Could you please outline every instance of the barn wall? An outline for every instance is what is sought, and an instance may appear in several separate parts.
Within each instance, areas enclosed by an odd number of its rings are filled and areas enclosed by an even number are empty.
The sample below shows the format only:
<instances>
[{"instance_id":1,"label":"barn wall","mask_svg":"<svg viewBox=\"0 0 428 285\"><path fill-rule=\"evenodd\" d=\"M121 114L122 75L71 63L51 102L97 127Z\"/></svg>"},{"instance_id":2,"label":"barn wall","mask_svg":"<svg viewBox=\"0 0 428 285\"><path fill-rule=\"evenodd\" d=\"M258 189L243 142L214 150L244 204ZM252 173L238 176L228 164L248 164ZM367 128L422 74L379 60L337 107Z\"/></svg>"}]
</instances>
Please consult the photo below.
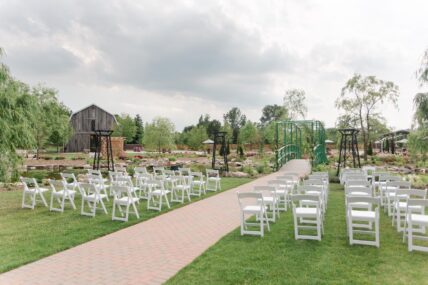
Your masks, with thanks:
<instances>
[{"instance_id":1,"label":"barn wall","mask_svg":"<svg viewBox=\"0 0 428 285\"><path fill-rule=\"evenodd\" d=\"M82 152L82 151L90 148L90 135L94 133L92 129L92 120L95 120L95 129L110 130L114 129L116 123L113 115L112 115L98 107L94 105L92 105L72 115L70 122L74 130L74 134L70 140L66 147L67 152Z\"/></svg>"}]
</instances>

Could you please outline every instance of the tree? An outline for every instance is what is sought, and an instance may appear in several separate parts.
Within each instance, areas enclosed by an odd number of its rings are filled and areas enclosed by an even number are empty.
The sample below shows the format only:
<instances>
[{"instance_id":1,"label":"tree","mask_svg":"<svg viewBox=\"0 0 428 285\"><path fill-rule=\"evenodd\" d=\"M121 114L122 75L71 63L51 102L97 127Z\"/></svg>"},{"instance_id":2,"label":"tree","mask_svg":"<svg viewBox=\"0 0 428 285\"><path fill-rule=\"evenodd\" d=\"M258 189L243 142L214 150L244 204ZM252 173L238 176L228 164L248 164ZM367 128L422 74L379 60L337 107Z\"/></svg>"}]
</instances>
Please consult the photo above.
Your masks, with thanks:
<instances>
[{"instance_id":1,"label":"tree","mask_svg":"<svg viewBox=\"0 0 428 285\"><path fill-rule=\"evenodd\" d=\"M206 127L206 129L208 137L213 137L214 133L219 132L221 129L221 122L217 120L213 119L215 120L211 120Z\"/></svg>"},{"instance_id":2,"label":"tree","mask_svg":"<svg viewBox=\"0 0 428 285\"><path fill-rule=\"evenodd\" d=\"M37 99L37 104L33 108L36 114L36 123L34 125L33 130L35 134L37 152L36 157L39 158L40 150L44 148L48 142L55 144L58 151L58 146L64 146L70 137L72 132L69 122L69 117L71 112L68 108L58 101L57 96L57 90L39 85L32 89L32 95Z\"/></svg>"},{"instance_id":3,"label":"tree","mask_svg":"<svg viewBox=\"0 0 428 285\"><path fill-rule=\"evenodd\" d=\"M374 76L368 76L364 77L359 74L355 74L352 78L348 80L342 89L341 94L336 101L336 107L345 111L347 115L354 119L358 122L363 140L364 150L364 160L367 161L368 144L371 131L370 119L376 114L376 110L379 104L390 102L395 106L399 95L399 87L390 81L386 81L378 79Z\"/></svg>"},{"instance_id":4,"label":"tree","mask_svg":"<svg viewBox=\"0 0 428 285\"><path fill-rule=\"evenodd\" d=\"M255 124L250 121L247 121L245 125L242 127L240 131L238 140L240 145L243 144L253 144L258 142L258 131Z\"/></svg>"},{"instance_id":5,"label":"tree","mask_svg":"<svg viewBox=\"0 0 428 285\"><path fill-rule=\"evenodd\" d=\"M286 91L284 98L284 108L285 108L289 118L294 120L300 118L298 117L305 118L307 111L307 107L305 101L306 97L305 96L305 91L301 89L291 89Z\"/></svg>"},{"instance_id":6,"label":"tree","mask_svg":"<svg viewBox=\"0 0 428 285\"><path fill-rule=\"evenodd\" d=\"M123 114L120 116L116 115L116 119L118 123L114 130L112 134L112 136L119 137L124 137L126 143L133 143L136 133L137 128L134 119L127 114Z\"/></svg>"},{"instance_id":7,"label":"tree","mask_svg":"<svg viewBox=\"0 0 428 285\"><path fill-rule=\"evenodd\" d=\"M134 137L132 143L137 144L141 144L143 139L144 133L144 127L143 122L139 114L137 114L134 119L134 123L136 128Z\"/></svg>"},{"instance_id":8,"label":"tree","mask_svg":"<svg viewBox=\"0 0 428 285\"><path fill-rule=\"evenodd\" d=\"M146 123L145 128L145 134L143 140L145 146L151 148L157 148L159 153L161 152L162 148L170 148L173 146L175 129L174 124L167 118L161 117L157 117L152 120L152 123Z\"/></svg>"},{"instance_id":9,"label":"tree","mask_svg":"<svg viewBox=\"0 0 428 285\"><path fill-rule=\"evenodd\" d=\"M275 104L273 105L266 105L262 110L262 116L259 121L263 124L268 124L273 121L277 121L283 119L287 116L287 110L282 106Z\"/></svg>"},{"instance_id":10,"label":"tree","mask_svg":"<svg viewBox=\"0 0 428 285\"><path fill-rule=\"evenodd\" d=\"M414 116L414 120L418 125L420 127L427 127L428 121L428 93L419 93L417 94L416 94L413 101L415 110Z\"/></svg>"},{"instance_id":11,"label":"tree","mask_svg":"<svg viewBox=\"0 0 428 285\"><path fill-rule=\"evenodd\" d=\"M229 111L225 114L223 116L226 124L226 121L230 126L232 130L232 142L237 145L238 141L239 131L241 127L245 125L246 121L246 117L245 115L241 113L240 109L236 107L234 107Z\"/></svg>"},{"instance_id":12,"label":"tree","mask_svg":"<svg viewBox=\"0 0 428 285\"><path fill-rule=\"evenodd\" d=\"M205 126L201 125L200 126L192 128L187 134L187 144L190 148L194 150L198 150L202 148L203 144L201 143L207 139L207 132Z\"/></svg>"},{"instance_id":13,"label":"tree","mask_svg":"<svg viewBox=\"0 0 428 285\"><path fill-rule=\"evenodd\" d=\"M428 48L424 53L424 55L423 55L420 68L417 70L416 75L421 86L422 85L428 83Z\"/></svg>"}]
</instances>

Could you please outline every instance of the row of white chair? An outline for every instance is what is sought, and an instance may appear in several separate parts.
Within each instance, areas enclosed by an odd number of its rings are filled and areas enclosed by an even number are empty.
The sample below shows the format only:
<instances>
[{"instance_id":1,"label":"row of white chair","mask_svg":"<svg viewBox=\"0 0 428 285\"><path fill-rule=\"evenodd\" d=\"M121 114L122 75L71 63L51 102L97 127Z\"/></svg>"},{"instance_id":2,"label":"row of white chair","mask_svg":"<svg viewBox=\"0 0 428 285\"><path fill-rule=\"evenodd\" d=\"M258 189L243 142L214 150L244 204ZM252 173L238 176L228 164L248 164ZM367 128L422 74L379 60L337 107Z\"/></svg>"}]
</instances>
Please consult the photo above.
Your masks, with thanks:
<instances>
[{"instance_id":1,"label":"row of white chair","mask_svg":"<svg viewBox=\"0 0 428 285\"><path fill-rule=\"evenodd\" d=\"M414 239L428 240L425 234L428 223L428 215L425 214L425 209L428 204L427 196L427 190L411 189L411 182L402 181L401 177L393 175L384 172L380 173L373 172L371 183L367 181L356 182L344 181L345 185L348 233L351 244L362 244L380 246L379 235L379 208L383 206L385 211L392 219L392 225L396 227L398 232L403 232L403 242L408 241L408 251L416 250L428 251L428 247L414 244ZM375 235L375 240L358 240L354 239L354 233L366 233Z\"/></svg>"},{"instance_id":2,"label":"row of white chair","mask_svg":"<svg viewBox=\"0 0 428 285\"><path fill-rule=\"evenodd\" d=\"M109 196L113 198L113 208L112 219L128 221L130 207L138 218L137 204L143 199L147 200L147 208L161 211L164 203L170 208L170 202L177 202L184 203L186 197L190 201L192 196L200 196L208 191L214 191L221 190L221 180L218 170L206 169L206 180L201 172L193 172L188 169L180 169L176 172L158 168L151 174L144 168L139 167L135 169L134 177L129 176L125 171L109 172L109 179L104 178L99 170L89 170L86 176L87 183L78 182L74 174L70 173L61 173L62 180L48 180L52 193L49 207L44 194L50 190L39 186L35 178L20 177L24 187L22 199L22 207L34 209L39 198L46 207L53 211L64 212L65 203L69 202L72 208L76 209L74 201L76 193L80 193L82 200L81 215L95 216L97 209L101 209L108 214L104 201L109 201ZM121 216L116 216L118 211ZM59 206L55 206L56 201Z\"/></svg>"},{"instance_id":3,"label":"row of white chair","mask_svg":"<svg viewBox=\"0 0 428 285\"><path fill-rule=\"evenodd\" d=\"M237 192L241 213L241 235L247 234L264 236L264 228L266 227L270 230L269 222L276 222L276 219L280 217L280 211L287 211L287 207L291 206L293 211L295 235L295 239L314 239L321 240L321 236L323 232L323 224L325 212L327 208L328 190L328 173L313 173L308 179L301 182L298 174L294 173L285 173L274 180L269 180L266 186L255 186L253 192L241 193ZM316 229L316 235L301 234L300 229ZM258 230L251 230L248 228L257 226ZM255 219L250 217L255 215Z\"/></svg>"}]
</instances>

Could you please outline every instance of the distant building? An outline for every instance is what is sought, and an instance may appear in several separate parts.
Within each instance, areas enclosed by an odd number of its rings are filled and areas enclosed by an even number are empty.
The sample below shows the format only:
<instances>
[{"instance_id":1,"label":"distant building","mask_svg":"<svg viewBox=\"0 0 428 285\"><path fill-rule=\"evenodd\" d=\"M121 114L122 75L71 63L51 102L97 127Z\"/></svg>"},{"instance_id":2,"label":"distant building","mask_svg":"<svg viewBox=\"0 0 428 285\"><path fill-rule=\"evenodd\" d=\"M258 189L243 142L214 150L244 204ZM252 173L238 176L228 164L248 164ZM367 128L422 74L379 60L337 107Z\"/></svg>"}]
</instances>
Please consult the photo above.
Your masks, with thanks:
<instances>
[{"instance_id":1,"label":"distant building","mask_svg":"<svg viewBox=\"0 0 428 285\"><path fill-rule=\"evenodd\" d=\"M74 131L74 134L66 146L64 151L69 152L95 151L96 144L95 139L95 130L113 130L117 124L115 116L94 104L93 104L85 108L72 114L70 118L70 122Z\"/></svg>"}]
</instances>

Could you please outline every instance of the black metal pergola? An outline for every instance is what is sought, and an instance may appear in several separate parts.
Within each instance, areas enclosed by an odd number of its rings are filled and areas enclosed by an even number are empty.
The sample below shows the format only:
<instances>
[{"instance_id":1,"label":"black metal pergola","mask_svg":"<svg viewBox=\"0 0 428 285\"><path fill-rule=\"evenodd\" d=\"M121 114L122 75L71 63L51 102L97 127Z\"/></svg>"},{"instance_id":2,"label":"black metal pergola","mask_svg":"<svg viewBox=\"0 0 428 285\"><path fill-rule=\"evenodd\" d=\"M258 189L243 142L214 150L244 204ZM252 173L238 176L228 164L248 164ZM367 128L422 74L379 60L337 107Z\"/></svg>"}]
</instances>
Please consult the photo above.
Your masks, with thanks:
<instances>
[{"instance_id":1,"label":"black metal pergola","mask_svg":"<svg viewBox=\"0 0 428 285\"><path fill-rule=\"evenodd\" d=\"M114 162L112 148L111 135L113 131L111 130L95 130L95 136L96 150L94 156L93 165L93 169L95 170L99 170L100 168L101 149L102 145L102 138L105 138L106 143L107 165L108 171L114 171Z\"/></svg>"},{"instance_id":2,"label":"black metal pergola","mask_svg":"<svg viewBox=\"0 0 428 285\"><path fill-rule=\"evenodd\" d=\"M337 170L337 174L338 176L340 171L341 165L344 169L346 166L346 161L348 153L352 154L353 166L355 169L357 166L356 161L359 169L361 167L359 154L357 137L359 130L352 128L347 129L338 129L341 135L340 148L338 165Z\"/></svg>"},{"instance_id":3,"label":"black metal pergola","mask_svg":"<svg viewBox=\"0 0 428 285\"><path fill-rule=\"evenodd\" d=\"M224 164L224 168L223 170L227 172L229 171L227 153L227 145L226 147L227 139L227 133L223 131L219 131L214 133L212 155L212 168L215 169L216 163L216 150L217 144L220 144L220 147L223 158Z\"/></svg>"}]
</instances>

